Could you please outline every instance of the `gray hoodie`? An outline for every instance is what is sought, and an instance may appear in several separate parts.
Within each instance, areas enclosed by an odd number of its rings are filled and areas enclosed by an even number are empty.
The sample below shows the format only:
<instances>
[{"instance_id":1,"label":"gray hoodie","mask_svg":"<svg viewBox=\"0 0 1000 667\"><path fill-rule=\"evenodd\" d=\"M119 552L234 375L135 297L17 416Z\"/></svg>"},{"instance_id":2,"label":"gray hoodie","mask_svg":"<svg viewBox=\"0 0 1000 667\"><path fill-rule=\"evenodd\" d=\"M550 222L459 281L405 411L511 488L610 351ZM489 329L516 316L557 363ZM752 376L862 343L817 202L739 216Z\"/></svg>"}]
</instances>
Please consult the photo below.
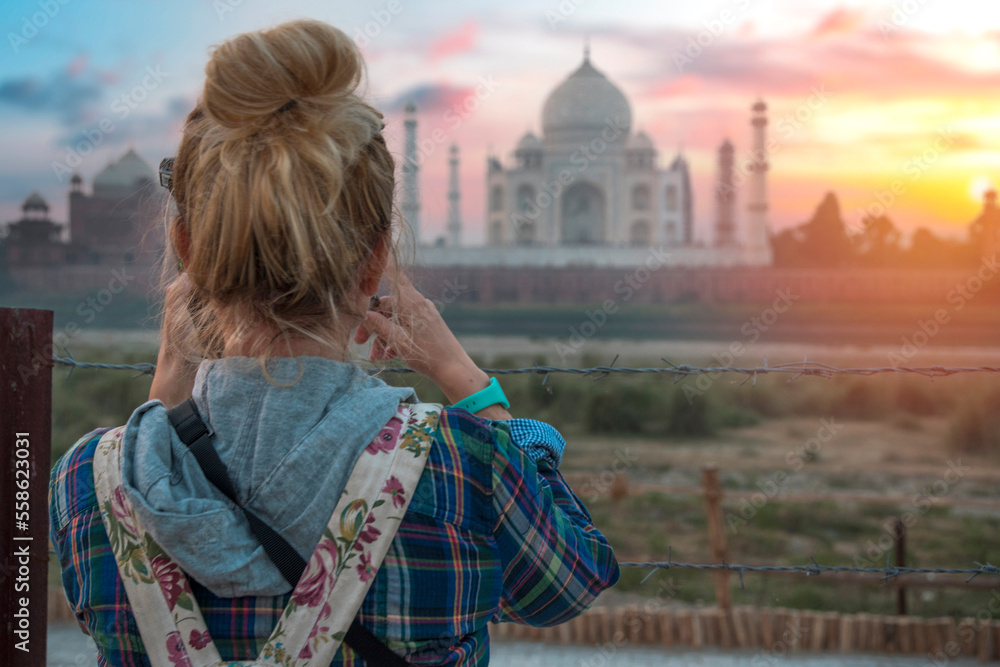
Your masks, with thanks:
<instances>
[{"instance_id":1,"label":"gray hoodie","mask_svg":"<svg viewBox=\"0 0 1000 667\"><path fill-rule=\"evenodd\" d=\"M230 357L201 363L194 382L193 397L201 416L214 432L213 443L229 473L241 503L283 536L308 561L361 452L393 415L401 401L416 401L412 388L393 388L354 365L317 357L271 358L266 369L276 385L268 381L257 358ZM123 477L127 495L143 527L192 578L218 596L279 595L292 590L251 531L241 511L205 478L197 462L170 425L164 405L156 399L139 406L128 421L123 441Z\"/></svg>"}]
</instances>

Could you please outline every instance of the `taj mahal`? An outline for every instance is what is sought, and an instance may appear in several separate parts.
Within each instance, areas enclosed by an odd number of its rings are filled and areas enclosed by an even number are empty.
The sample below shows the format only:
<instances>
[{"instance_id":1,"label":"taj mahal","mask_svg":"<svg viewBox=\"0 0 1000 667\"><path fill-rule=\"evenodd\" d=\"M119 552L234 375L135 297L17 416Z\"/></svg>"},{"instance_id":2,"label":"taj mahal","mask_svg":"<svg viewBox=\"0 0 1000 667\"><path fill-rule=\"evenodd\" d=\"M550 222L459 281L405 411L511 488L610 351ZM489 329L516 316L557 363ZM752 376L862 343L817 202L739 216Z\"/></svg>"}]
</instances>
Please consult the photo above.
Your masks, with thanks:
<instances>
[{"instance_id":1,"label":"taj mahal","mask_svg":"<svg viewBox=\"0 0 1000 667\"><path fill-rule=\"evenodd\" d=\"M753 105L751 120L754 150L746 167L747 181L738 188L734 181L734 146L727 140L719 147L711 242L695 242L695 206L688 163L679 152L666 169L659 166L659 150L647 132L634 131L630 103L619 87L593 65L586 49L582 64L550 93L542 108L541 137L529 131L518 141L509 164L492 154L486 162L485 246L468 247L461 244L462 223L459 209L458 146L450 146L447 235L434 244L423 243L420 234L420 200L416 110L412 104L406 107L401 211L415 233L417 264L425 266L634 266L642 263L653 247L667 253L670 266L771 266L767 199L766 106L762 100Z\"/></svg>"}]
</instances>

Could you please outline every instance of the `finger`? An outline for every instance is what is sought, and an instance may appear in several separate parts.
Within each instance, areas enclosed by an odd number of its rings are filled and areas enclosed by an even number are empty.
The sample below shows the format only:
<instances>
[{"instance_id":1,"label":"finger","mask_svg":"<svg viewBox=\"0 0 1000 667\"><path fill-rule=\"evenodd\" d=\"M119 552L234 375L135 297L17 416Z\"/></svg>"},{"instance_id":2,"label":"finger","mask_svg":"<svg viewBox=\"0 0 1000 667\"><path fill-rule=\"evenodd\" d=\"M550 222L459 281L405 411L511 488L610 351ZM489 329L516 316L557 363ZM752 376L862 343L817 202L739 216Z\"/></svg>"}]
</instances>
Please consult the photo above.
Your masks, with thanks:
<instances>
[{"instance_id":1,"label":"finger","mask_svg":"<svg viewBox=\"0 0 1000 667\"><path fill-rule=\"evenodd\" d=\"M371 312L375 312L390 317L395 311L396 301L391 294L386 296L380 296L378 304L376 308L371 309Z\"/></svg>"},{"instance_id":2,"label":"finger","mask_svg":"<svg viewBox=\"0 0 1000 667\"><path fill-rule=\"evenodd\" d=\"M370 359L377 362L386 360L386 348L384 344L380 339L376 338L373 342Z\"/></svg>"},{"instance_id":3,"label":"finger","mask_svg":"<svg viewBox=\"0 0 1000 667\"><path fill-rule=\"evenodd\" d=\"M400 296L407 302L411 301L415 296L420 297L419 293L413 285L408 276L403 268L399 266L394 255L390 253L387 263L386 274L390 280L390 284L396 287Z\"/></svg>"},{"instance_id":4,"label":"finger","mask_svg":"<svg viewBox=\"0 0 1000 667\"><path fill-rule=\"evenodd\" d=\"M386 353L393 342L400 342L400 339L405 335L397 325L380 313L369 311L365 317L365 325L369 332L374 334L380 350ZM391 356L386 357L386 359L391 359L395 357L395 351Z\"/></svg>"},{"instance_id":5,"label":"finger","mask_svg":"<svg viewBox=\"0 0 1000 667\"><path fill-rule=\"evenodd\" d=\"M354 334L354 342L359 345L367 342L371 336L371 334L364 325L363 323L357 327Z\"/></svg>"}]
</instances>

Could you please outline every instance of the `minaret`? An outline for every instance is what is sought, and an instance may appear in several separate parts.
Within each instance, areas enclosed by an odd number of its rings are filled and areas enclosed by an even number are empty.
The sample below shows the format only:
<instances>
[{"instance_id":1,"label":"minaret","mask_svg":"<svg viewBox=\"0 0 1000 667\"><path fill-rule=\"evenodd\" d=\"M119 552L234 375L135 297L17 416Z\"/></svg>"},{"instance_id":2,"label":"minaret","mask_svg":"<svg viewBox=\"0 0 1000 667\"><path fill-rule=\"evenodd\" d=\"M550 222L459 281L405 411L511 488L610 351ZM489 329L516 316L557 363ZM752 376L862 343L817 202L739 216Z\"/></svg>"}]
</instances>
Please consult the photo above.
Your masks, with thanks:
<instances>
[{"instance_id":1,"label":"minaret","mask_svg":"<svg viewBox=\"0 0 1000 667\"><path fill-rule=\"evenodd\" d=\"M420 226L419 221L420 209L419 186L418 176L419 172L419 165L417 160L416 119L416 108L412 103L408 103L405 108L405 126L404 161L402 169L403 179L403 188L401 210L403 216L412 230L414 244L420 246Z\"/></svg>"},{"instance_id":2,"label":"minaret","mask_svg":"<svg viewBox=\"0 0 1000 667\"><path fill-rule=\"evenodd\" d=\"M752 162L750 167L749 188L745 242L748 254L754 264L770 265L772 261L772 254L769 237L767 181L767 173L769 169L766 135L768 120L766 115L767 107L763 100L758 100L752 108L753 146Z\"/></svg>"},{"instance_id":3,"label":"minaret","mask_svg":"<svg viewBox=\"0 0 1000 667\"><path fill-rule=\"evenodd\" d=\"M715 245L721 247L736 245L736 239L734 218L735 198L735 191L733 179L734 167L734 148L728 138L719 149L718 160L718 179L716 191L716 204Z\"/></svg>"},{"instance_id":4,"label":"minaret","mask_svg":"<svg viewBox=\"0 0 1000 667\"><path fill-rule=\"evenodd\" d=\"M693 192L688 164L683 155L683 150L679 147L677 156L669 169L680 174L680 188L682 200L681 204L682 244L691 245L694 241L694 227Z\"/></svg>"},{"instance_id":5,"label":"minaret","mask_svg":"<svg viewBox=\"0 0 1000 667\"><path fill-rule=\"evenodd\" d=\"M450 146L449 165L450 170L448 200L448 216L447 229L449 246L456 247L460 246L461 231L459 177L458 172L459 164L458 147L455 143Z\"/></svg>"}]
</instances>

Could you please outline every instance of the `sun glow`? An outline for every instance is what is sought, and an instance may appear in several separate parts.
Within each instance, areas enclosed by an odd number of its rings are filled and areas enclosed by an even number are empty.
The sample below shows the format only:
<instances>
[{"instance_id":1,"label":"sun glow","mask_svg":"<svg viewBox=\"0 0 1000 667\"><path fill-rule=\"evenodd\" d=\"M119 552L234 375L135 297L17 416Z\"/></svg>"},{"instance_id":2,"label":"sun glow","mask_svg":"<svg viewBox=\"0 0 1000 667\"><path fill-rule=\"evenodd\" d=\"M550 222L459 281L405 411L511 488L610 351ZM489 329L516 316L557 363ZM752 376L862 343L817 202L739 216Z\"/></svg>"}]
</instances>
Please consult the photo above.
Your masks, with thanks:
<instances>
[{"instance_id":1,"label":"sun glow","mask_svg":"<svg viewBox=\"0 0 1000 667\"><path fill-rule=\"evenodd\" d=\"M993 182L989 177L982 175L977 175L972 181L969 188L969 194L974 201L978 202L982 202L986 192L997 189L996 188Z\"/></svg>"}]
</instances>

